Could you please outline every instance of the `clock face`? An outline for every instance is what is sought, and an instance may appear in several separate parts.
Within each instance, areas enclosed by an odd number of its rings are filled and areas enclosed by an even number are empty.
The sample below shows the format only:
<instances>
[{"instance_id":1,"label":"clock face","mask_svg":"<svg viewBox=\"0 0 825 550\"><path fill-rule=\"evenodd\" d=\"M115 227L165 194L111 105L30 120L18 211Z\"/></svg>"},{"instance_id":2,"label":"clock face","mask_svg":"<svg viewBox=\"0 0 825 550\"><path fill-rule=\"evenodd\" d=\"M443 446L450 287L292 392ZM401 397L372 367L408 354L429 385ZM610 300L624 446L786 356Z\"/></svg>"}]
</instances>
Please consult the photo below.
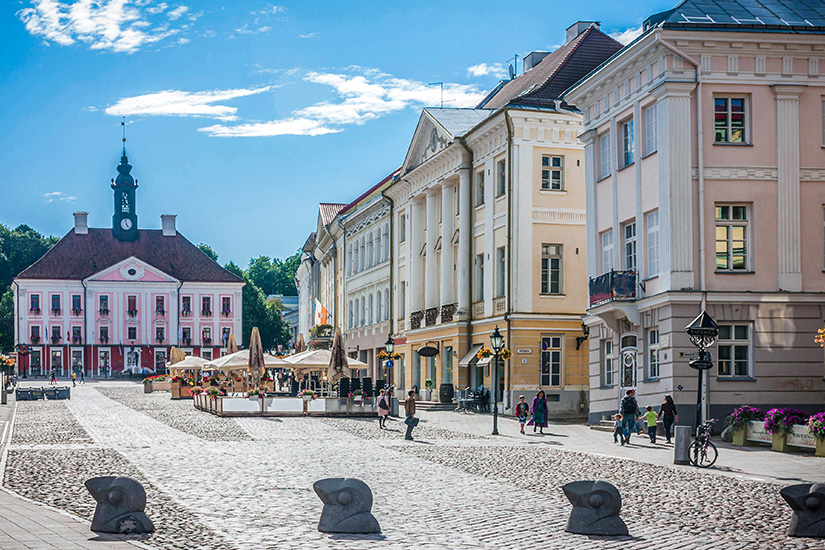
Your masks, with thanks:
<instances>
[{"instance_id":1,"label":"clock face","mask_svg":"<svg viewBox=\"0 0 825 550\"><path fill-rule=\"evenodd\" d=\"M129 218L125 218L121 220L120 224L122 229L125 230L129 230L132 226L132 222Z\"/></svg>"}]
</instances>

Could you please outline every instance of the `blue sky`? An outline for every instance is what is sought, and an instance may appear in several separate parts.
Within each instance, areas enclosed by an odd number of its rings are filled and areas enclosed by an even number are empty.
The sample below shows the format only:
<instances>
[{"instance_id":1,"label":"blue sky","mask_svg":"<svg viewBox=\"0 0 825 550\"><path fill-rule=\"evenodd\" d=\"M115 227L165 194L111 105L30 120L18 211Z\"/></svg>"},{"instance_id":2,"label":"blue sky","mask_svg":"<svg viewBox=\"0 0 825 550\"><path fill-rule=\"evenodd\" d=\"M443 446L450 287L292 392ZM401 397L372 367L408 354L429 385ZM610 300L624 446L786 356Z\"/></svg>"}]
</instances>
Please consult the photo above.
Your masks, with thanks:
<instances>
[{"instance_id":1,"label":"blue sky","mask_svg":"<svg viewBox=\"0 0 825 550\"><path fill-rule=\"evenodd\" d=\"M158 228L161 213L178 213L178 229L192 241L209 243L224 261L233 260L245 267L250 257L261 255L284 257L294 252L314 228L318 202L348 202L401 164L422 107L439 104L440 89L428 83L444 82L445 106L471 106L505 74L508 58L535 50L547 50L564 42L564 29L577 20L600 20L603 30L626 41L648 15L673 7L677 0L652 0L487 2L482 0L447 2L284 2L180 0L3 1L0 16L0 186L0 223L15 226L24 222L47 234L63 235L71 228L73 210L89 211L91 227L111 226L112 194L109 184L120 156L121 116L126 115L129 158L138 181L137 208L140 228Z\"/></svg>"}]
</instances>

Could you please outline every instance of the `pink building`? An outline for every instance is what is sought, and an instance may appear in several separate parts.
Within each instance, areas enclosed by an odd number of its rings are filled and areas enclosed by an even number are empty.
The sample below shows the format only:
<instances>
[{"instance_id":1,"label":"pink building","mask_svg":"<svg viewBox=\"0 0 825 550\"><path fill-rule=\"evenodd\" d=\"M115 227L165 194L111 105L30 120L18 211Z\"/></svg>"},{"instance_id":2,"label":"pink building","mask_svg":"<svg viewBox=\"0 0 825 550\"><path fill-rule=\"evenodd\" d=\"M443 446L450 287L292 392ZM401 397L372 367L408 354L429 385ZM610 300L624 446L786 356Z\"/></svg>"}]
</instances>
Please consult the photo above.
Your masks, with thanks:
<instances>
[{"instance_id":1,"label":"pink building","mask_svg":"<svg viewBox=\"0 0 825 550\"><path fill-rule=\"evenodd\" d=\"M737 405L788 406L821 411L824 403L823 354L813 339L825 316L825 225L825 13L821 3L767 0L754 3L686 0L673 9L648 18L642 35L566 92L565 100L578 106L584 114L585 128L587 247L590 296L587 324L590 328L591 422L614 411L626 389L636 388L640 405L658 405L667 394L674 396L684 423L694 418L698 378L680 353L697 351L689 342L684 327L704 308L720 325L719 340L711 350L715 366L700 390L706 401L705 413L719 419Z\"/></svg>"},{"instance_id":2,"label":"pink building","mask_svg":"<svg viewBox=\"0 0 825 550\"><path fill-rule=\"evenodd\" d=\"M179 346L191 354L210 358L218 355L229 334L241 334L243 281L209 258L175 229L175 215L162 215L162 229L138 229L135 202L137 183L130 174L131 169L124 149L116 180L112 182L115 206L112 229L88 228L86 212L74 213L75 225L53 248L15 279L15 344L31 346L31 353L21 358L20 371L31 376L44 375L54 368L60 376L70 375L72 369L82 369L87 376L108 376L120 372L163 371L171 346Z\"/></svg>"}]
</instances>

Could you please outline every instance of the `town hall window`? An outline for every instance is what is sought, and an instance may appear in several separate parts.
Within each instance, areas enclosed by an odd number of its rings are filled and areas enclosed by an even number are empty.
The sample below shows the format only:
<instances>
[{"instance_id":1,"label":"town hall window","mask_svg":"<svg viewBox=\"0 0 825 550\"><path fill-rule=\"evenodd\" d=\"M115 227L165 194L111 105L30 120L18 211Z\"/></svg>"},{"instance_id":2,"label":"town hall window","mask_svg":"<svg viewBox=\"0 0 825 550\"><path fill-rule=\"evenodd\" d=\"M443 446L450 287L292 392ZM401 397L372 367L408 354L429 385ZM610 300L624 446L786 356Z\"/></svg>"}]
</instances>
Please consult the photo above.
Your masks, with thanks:
<instances>
[{"instance_id":1,"label":"town hall window","mask_svg":"<svg viewBox=\"0 0 825 550\"><path fill-rule=\"evenodd\" d=\"M230 298L228 297L223 297L222 300L222 304L221 308L222 314L227 315L231 314Z\"/></svg>"},{"instance_id":2,"label":"town hall window","mask_svg":"<svg viewBox=\"0 0 825 550\"><path fill-rule=\"evenodd\" d=\"M163 296L157 296L156 299L155 309L156 313L157 313L161 315L165 314L165 300Z\"/></svg>"},{"instance_id":3,"label":"town hall window","mask_svg":"<svg viewBox=\"0 0 825 550\"><path fill-rule=\"evenodd\" d=\"M58 313L61 311L60 296L61 295L55 294L51 296L51 311L54 313Z\"/></svg>"},{"instance_id":4,"label":"town hall window","mask_svg":"<svg viewBox=\"0 0 825 550\"><path fill-rule=\"evenodd\" d=\"M746 126L746 101L744 97L716 97L714 100L714 143L747 143Z\"/></svg>"},{"instance_id":5,"label":"town hall window","mask_svg":"<svg viewBox=\"0 0 825 550\"><path fill-rule=\"evenodd\" d=\"M715 233L716 247L716 271L744 271L748 269L748 248L747 244L748 222L748 207L744 205L716 205Z\"/></svg>"},{"instance_id":6,"label":"town hall window","mask_svg":"<svg viewBox=\"0 0 825 550\"><path fill-rule=\"evenodd\" d=\"M73 326L72 329L72 339L73 343L79 343L81 340L81 327L79 326Z\"/></svg>"},{"instance_id":7,"label":"town hall window","mask_svg":"<svg viewBox=\"0 0 825 550\"><path fill-rule=\"evenodd\" d=\"M102 315L107 315L109 312L109 299L108 295L101 295L99 298L99 313Z\"/></svg>"},{"instance_id":8,"label":"town hall window","mask_svg":"<svg viewBox=\"0 0 825 550\"><path fill-rule=\"evenodd\" d=\"M163 326L160 326L156 327L155 337L158 342L163 342L165 338L165 329Z\"/></svg>"},{"instance_id":9,"label":"town hall window","mask_svg":"<svg viewBox=\"0 0 825 550\"><path fill-rule=\"evenodd\" d=\"M40 311L40 295L34 294L32 294L30 300L30 311L37 313L41 312Z\"/></svg>"},{"instance_id":10,"label":"town hall window","mask_svg":"<svg viewBox=\"0 0 825 550\"><path fill-rule=\"evenodd\" d=\"M40 327L36 325L32 326L31 327L31 333L30 340L32 343L36 343L39 341L40 337Z\"/></svg>"},{"instance_id":11,"label":"town hall window","mask_svg":"<svg viewBox=\"0 0 825 550\"><path fill-rule=\"evenodd\" d=\"M137 314L137 297L133 295L127 297L127 311L130 316L133 316Z\"/></svg>"},{"instance_id":12,"label":"town hall window","mask_svg":"<svg viewBox=\"0 0 825 550\"><path fill-rule=\"evenodd\" d=\"M206 344L211 344L212 340L211 333L211 328L207 327L204 327L202 333L203 343Z\"/></svg>"},{"instance_id":13,"label":"town hall window","mask_svg":"<svg viewBox=\"0 0 825 550\"><path fill-rule=\"evenodd\" d=\"M191 343L191 327L182 327L181 330L181 337L184 342L184 343L189 344Z\"/></svg>"},{"instance_id":14,"label":"town hall window","mask_svg":"<svg viewBox=\"0 0 825 550\"><path fill-rule=\"evenodd\" d=\"M183 296L181 299L181 313L186 314L187 314L191 313L192 309L191 308L191 297L189 296Z\"/></svg>"},{"instance_id":15,"label":"town hall window","mask_svg":"<svg viewBox=\"0 0 825 550\"><path fill-rule=\"evenodd\" d=\"M202 315L208 316L212 314L211 307L211 297L202 297L202 312L201 310Z\"/></svg>"},{"instance_id":16,"label":"town hall window","mask_svg":"<svg viewBox=\"0 0 825 550\"><path fill-rule=\"evenodd\" d=\"M72 312L76 314L82 311L81 304L81 296L79 295L72 295Z\"/></svg>"},{"instance_id":17,"label":"town hall window","mask_svg":"<svg viewBox=\"0 0 825 550\"><path fill-rule=\"evenodd\" d=\"M564 190L563 171L564 158L560 156L546 156L542 156L541 187L542 190Z\"/></svg>"},{"instance_id":18,"label":"town hall window","mask_svg":"<svg viewBox=\"0 0 825 550\"><path fill-rule=\"evenodd\" d=\"M109 331L108 326L101 326L99 330L99 337L100 341L104 343L109 341Z\"/></svg>"},{"instance_id":19,"label":"town hall window","mask_svg":"<svg viewBox=\"0 0 825 550\"><path fill-rule=\"evenodd\" d=\"M128 327L127 332L127 338L130 340L136 340L137 338L137 327Z\"/></svg>"}]
</instances>

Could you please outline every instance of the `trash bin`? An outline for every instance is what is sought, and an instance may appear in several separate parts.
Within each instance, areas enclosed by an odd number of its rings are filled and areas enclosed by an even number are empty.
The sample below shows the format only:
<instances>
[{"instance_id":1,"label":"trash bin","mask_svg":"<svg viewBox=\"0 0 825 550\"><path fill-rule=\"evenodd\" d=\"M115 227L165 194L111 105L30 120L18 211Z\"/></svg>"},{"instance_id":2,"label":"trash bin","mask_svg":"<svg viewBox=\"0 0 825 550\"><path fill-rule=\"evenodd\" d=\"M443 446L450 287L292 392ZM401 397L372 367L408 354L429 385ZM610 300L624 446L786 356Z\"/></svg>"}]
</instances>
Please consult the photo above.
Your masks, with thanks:
<instances>
[{"instance_id":1,"label":"trash bin","mask_svg":"<svg viewBox=\"0 0 825 550\"><path fill-rule=\"evenodd\" d=\"M59 399L70 399L70 392L71 388L69 387L65 387L61 388L56 388L56 392L57 394L56 398Z\"/></svg>"},{"instance_id":2,"label":"trash bin","mask_svg":"<svg viewBox=\"0 0 825 550\"><path fill-rule=\"evenodd\" d=\"M452 403L454 395L454 388L453 384L449 383L441 383L439 390L439 401L442 403Z\"/></svg>"},{"instance_id":3,"label":"trash bin","mask_svg":"<svg viewBox=\"0 0 825 550\"><path fill-rule=\"evenodd\" d=\"M54 400L58 399L57 388L47 388L42 391L45 397L45 398L50 400Z\"/></svg>"},{"instance_id":4,"label":"trash bin","mask_svg":"<svg viewBox=\"0 0 825 550\"><path fill-rule=\"evenodd\" d=\"M28 389L24 389L18 388L15 393L15 399L18 401L31 400L31 391Z\"/></svg>"},{"instance_id":5,"label":"trash bin","mask_svg":"<svg viewBox=\"0 0 825 550\"><path fill-rule=\"evenodd\" d=\"M44 392L43 388L33 388L29 390L29 399L32 400L37 400L44 399Z\"/></svg>"}]
</instances>

